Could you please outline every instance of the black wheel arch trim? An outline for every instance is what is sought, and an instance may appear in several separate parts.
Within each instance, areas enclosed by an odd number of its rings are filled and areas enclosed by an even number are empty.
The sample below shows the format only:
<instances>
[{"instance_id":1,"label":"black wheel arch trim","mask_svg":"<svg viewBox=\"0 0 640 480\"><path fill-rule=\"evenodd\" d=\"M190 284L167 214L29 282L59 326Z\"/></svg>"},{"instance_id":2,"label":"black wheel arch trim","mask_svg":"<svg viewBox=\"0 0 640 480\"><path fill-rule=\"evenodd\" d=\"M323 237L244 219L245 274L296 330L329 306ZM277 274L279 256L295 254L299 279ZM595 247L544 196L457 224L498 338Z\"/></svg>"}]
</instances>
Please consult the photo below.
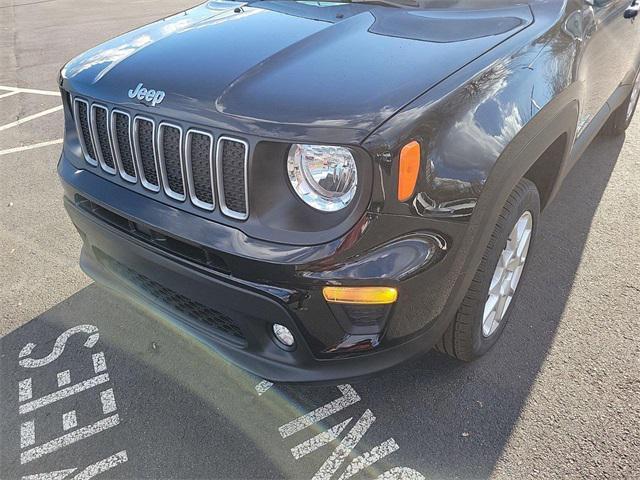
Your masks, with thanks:
<instances>
[{"instance_id":1,"label":"black wheel arch trim","mask_svg":"<svg viewBox=\"0 0 640 480\"><path fill-rule=\"evenodd\" d=\"M549 104L524 127L502 153L495 164L479 198L468 225L467 233L458 248L454 268L461 272L441 316L447 319L445 326L453 319L480 263L484 251L491 237L492 229L484 226L495 224L502 207L512 190L540 156L562 135L567 135L567 140L558 176L555 180L554 192L572 166L570 154L578 118L578 102L568 89L556 101Z\"/></svg>"}]
</instances>

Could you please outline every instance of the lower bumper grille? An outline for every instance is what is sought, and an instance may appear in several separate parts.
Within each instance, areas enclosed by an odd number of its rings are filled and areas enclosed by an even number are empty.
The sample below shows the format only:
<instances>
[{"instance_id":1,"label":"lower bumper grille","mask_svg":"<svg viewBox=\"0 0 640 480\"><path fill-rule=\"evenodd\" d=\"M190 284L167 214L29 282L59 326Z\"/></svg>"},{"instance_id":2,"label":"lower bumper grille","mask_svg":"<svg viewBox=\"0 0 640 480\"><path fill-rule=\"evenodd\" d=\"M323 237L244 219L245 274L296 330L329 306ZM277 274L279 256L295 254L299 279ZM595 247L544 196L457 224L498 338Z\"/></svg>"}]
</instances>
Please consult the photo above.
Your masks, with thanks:
<instances>
[{"instance_id":1,"label":"lower bumper grille","mask_svg":"<svg viewBox=\"0 0 640 480\"><path fill-rule=\"evenodd\" d=\"M172 290L127 267L98 249L97 256L101 263L118 276L163 305L184 316L186 321L196 327L204 328L205 333L208 329L214 329L217 333L233 338L236 343L246 343L246 339L241 330L231 318L226 315Z\"/></svg>"}]
</instances>

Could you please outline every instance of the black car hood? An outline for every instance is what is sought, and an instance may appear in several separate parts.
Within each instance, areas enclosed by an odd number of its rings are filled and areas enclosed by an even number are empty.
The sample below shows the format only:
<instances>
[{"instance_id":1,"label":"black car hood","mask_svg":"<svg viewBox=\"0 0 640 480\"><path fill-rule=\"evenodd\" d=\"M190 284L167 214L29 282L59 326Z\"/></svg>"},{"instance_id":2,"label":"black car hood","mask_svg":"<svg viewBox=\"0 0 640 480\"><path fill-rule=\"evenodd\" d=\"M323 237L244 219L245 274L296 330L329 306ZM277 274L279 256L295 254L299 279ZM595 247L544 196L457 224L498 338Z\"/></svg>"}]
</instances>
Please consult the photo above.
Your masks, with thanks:
<instances>
[{"instance_id":1,"label":"black car hood","mask_svg":"<svg viewBox=\"0 0 640 480\"><path fill-rule=\"evenodd\" d=\"M74 91L116 103L132 103L126 93L142 82L146 88L165 91L166 95L161 105L152 108L143 100L144 105L166 115L192 114L213 120L230 116L241 121L346 128L370 131L429 88L533 22L530 9L526 5L484 10L411 10L368 4L335 4L282 1L268 1L249 4L216 1L208 3L126 34L88 51L70 62L63 71L63 76Z\"/></svg>"}]
</instances>

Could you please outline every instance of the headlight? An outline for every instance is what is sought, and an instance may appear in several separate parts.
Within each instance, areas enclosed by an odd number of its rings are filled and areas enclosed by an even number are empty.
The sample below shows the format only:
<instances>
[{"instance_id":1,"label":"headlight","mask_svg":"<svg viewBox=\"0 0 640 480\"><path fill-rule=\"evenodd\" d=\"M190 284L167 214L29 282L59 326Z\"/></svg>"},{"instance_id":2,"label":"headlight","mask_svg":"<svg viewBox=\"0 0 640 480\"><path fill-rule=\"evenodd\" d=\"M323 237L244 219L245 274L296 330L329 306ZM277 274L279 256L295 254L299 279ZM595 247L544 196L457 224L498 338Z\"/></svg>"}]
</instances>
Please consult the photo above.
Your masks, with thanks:
<instances>
[{"instance_id":1,"label":"headlight","mask_svg":"<svg viewBox=\"0 0 640 480\"><path fill-rule=\"evenodd\" d=\"M290 148L287 163L287 169L290 182L298 196L306 203L315 209L327 212L335 212L348 206L355 194L357 186L357 171L354 158L350 150L344 147L315 145L294 144Z\"/></svg>"}]
</instances>

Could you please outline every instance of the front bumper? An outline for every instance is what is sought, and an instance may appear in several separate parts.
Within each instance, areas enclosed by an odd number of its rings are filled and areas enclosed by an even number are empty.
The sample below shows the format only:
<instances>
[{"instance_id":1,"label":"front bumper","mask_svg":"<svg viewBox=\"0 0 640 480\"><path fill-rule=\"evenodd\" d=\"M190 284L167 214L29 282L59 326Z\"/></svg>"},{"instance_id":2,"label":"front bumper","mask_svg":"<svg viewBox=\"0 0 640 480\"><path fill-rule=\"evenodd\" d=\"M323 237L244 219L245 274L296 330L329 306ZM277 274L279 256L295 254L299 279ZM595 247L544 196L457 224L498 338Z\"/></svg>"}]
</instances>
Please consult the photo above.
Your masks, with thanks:
<instances>
[{"instance_id":1,"label":"front bumper","mask_svg":"<svg viewBox=\"0 0 640 480\"><path fill-rule=\"evenodd\" d=\"M285 382L335 381L376 373L429 350L441 336L449 320L442 313L457 275L452 267L455 251L450 240L465 233L462 224L443 223L439 232L448 239L448 253L440 252L427 266L420 250L420 234L389 244L380 232L415 231L415 226L404 225L417 219L372 216L362 220L367 222L360 230L369 232L355 241L349 236L321 246L296 247L251 240L239 231L174 210L172 207L143 198L138 194L99 177L86 170L77 169L63 156L58 169L65 189L65 207L84 241L81 263L83 270L98 282L119 291L130 299L154 307L150 310L174 323L234 363L265 379ZM324 284L373 285L395 286L401 292L397 303L388 314L380 332L355 333L342 323L322 297L321 289ZM176 254L163 247L163 233L179 235L189 242L184 245L206 245L223 266L216 263L213 266ZM286 325L296 335L296 349L287 350L279 347L270 331L274 322ZM361 260L383 243L386 247L376 263ZM125 220L131 229L120 225L112 217L96 215L97 208ZM148 238L162 238L155 244L136 234L145 231Z\"/></svg>"}]
</instances>

